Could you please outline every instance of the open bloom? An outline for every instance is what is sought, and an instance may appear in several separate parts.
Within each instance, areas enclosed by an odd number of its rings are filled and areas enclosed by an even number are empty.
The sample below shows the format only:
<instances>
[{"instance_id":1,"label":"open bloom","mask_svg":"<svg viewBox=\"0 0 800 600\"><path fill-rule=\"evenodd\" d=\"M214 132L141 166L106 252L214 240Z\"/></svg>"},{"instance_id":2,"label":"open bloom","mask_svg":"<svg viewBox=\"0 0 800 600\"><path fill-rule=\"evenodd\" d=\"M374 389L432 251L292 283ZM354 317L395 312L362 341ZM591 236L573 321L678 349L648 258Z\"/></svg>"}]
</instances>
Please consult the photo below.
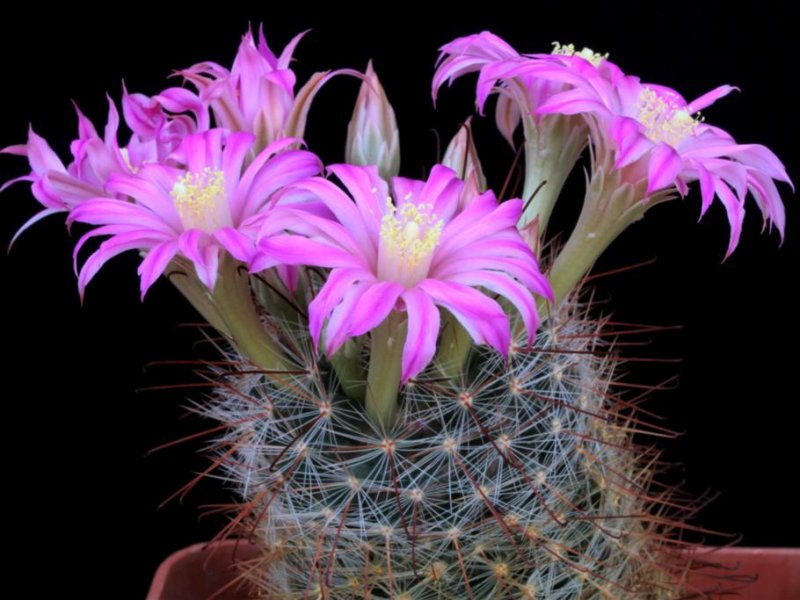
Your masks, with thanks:
<instances>
[{"instance_id":1,"label":"open bloom","mask_svg":"<svg viewBox=\"0 0 800 600\"><path fill-rule=\"evenodd\" d=\"M432 87L435 100L441 86L465 74L477 72L476 105L481 114L490 95L497 93L496 123L500 132L512 147L515 129L522 123L525 137L525 176L522 197L528 204L521 225L538 220L540 227L545 228L554 205L568 176L586 144L588 130L582 118L541 113L536 110L552 96L563 91L568 85L563 81L540 76L537 72L556 69L561 73L589 74L612 81L622 75L619 69L604 57L586 48L577 52L573 46L556 45L552 54L521 55L503 40L489 31L456 39L442 47Z\"/></svg>"},{"instance_id":2,"label":"open bloom","mask_svg":"<svg viewBox=\"0 0 800 600\"><path fill-rule=\"evenodd\" d=\"M755 144L738 144L730 134L699 119L697 113L736 88L723 84L689 103L674 89L659 85L642 83L636 76L624 76L612 81L585 73L580 76L555 69L546 74L539 72L538 76L546 76L568 83L568 89L552 96L536 110L540 114L585 115L589 124L598 164L612 164L614 169L622 171L622 181L634 184L646 182L641 200L667 190L676 190L681 196L686 195L689 183L699 180L702 200L701 217L716 197L724 205L731 227L728 255L733 251L738 243L743 222L745 197L749 192L755 200L766 223L774 225L783 237L785 218L784 208L774 180L791 183L781 161L766 146Z\"/></svg>"},{"instance_id":3,"label":"open bloom","mask_svg":"<svg viewBox=\"0 0 800 600\"><path fill-rule=\"evenodd\" d=\"M231 69L210 61L199 63L181 71L181 75L198 89L200 101L213 112L217 126L233 131L245 131L255 135L254 151L259 151L271 142L284 137L303 137L306 117L312 101L319 89L334 73L315 73L295 95L296 76L289 67L293 52L305 33L296 35L277 57L269 47L261 29L257 41L250 30L244 35ZM175 98L169 109L175 113L194 109L194 97L187 95L183 99Z\"/></svg>"},{"instance_id":4,"label":"open bloom","mask_svg":"<svg viewBox=\"0 0 800 600\"><path fill-rule=\"evenodd\" d=\"M30 128L27 143L6 148L3 152L27 157L31 169L30 173L7 182L1 189L20 181L30 181L33 196L44 208L31 218L19 229L14 238L43 218L56 213L67 212L82 201L105 193L105 185L112 172L130 172L131 168L117 142L117 131L119 123L119 116L113 103L109 100L108 124L101 139L92 123L76 108L78 119L78 137L70 145L73 161L66 166L45 140Z\"/></svg>"},{"instance_id":5,"label":"open bloom","mask_svg":"<svg viewBox=\"0 0 800 600\"><path fill-rule=\"evenodd\" d=\"M33 195L44 208L25 223L16 234L14 239L36 222L49 215L69 211L87 199L100 196L113 195L106 187L113 174L133 174L146 163L164 162L186 136L199 129L208 129L208 112L189 91L172 87L153 99L139 94L132 95L124 91L122 104L124 120L132 132L127 145L121 145L117 139L121 116L110 97L107 120L102 137L89 119L76 107L78 119L78 137L69 144L73 160L66 166L43 138L30 129L26 144L8 147L2 152L26 156L32 172L7 183L0 190L17 181L30 181ZM172 115L165 110L171 106L183 110L190 110L192 114Z\"/></svg>"},{"instance_id":6,"label":"open bloom","mask_svg":"<svg viewBox=\"0 0 800 600\"><path fill-rule=\"evenodd\" d=\"M139 268L142 296L177 254L193 262L199 278L210 290L215 286L220 251L224 249L237 258L249 259L252 254L252 238L261 220L267 217L271 208L270 200L275 191L287 184L320 172L321 164L316 156L307 151L286 149L298 142L294 139L284 139L269 145L247 165L246 160L255 138L249 133L227 133L219 128L185 137L170 159L180 167L164 164L146 164L135 173L111 175L107 188L114 196L88 199L71 209L70 220L99 226L82 237L76 249L76 256L87 240L99 236L109 236L85 262L79 273L79 287L81 292L106 261L122 252L133 249L147 252Z\"/></svg>"},{"instance_id":7,"label":"open bloom","mask_svg":"<svg viewBox=\"0 0 800 600\"><path fill-rule=\"evenodd\" d=\"M511 340L508 318L498 302L478 288L506 297L520 312L529 336L533 337L538 323L534 293L550 298L549 286L515 227L521 211L521 200L511 200L498 204L492 192L481 193L459 211L459 200L464 184L451 169L436 165L427 181L394 177L390 196L388 184L379 178L376 167L340 165L329 167L349 191L352 199L333 183L321 177L310 178L287 187L279 196L295 202L316 199L324 203L336 219L307 214L301 219L267 220L260 233L260 252L251 268L259 269L279 261L333 268L326 282L309 307L310 333L317 344L325 330L325 352L332 356L347 339L367 333L382 323L393 310L406 313L407 333L402 355L402 382L419 373L434 357L440 323L439 306L450 312L478 344L488 344L505 355Z\"/></svg>"}]
</instances>

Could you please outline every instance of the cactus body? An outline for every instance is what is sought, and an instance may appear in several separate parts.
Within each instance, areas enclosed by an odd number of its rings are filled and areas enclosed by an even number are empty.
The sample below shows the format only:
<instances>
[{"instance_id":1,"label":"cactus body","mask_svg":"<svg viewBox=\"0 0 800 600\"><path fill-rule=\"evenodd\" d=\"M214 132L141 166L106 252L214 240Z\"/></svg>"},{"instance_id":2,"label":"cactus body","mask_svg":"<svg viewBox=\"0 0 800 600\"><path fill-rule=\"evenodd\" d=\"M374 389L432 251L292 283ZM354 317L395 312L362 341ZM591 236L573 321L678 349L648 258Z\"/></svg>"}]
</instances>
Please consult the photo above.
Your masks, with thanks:
<instances>
[{"instance_id":1,"label":"cactus body","mask_svg":"<svg viewBox=\"0 0 800 600\"><path fill-rule=\"evenodd\" d=\"M263 562L251 571L266 598L385 598L422 600L437 598L670 598L674 585L662 560L663 538L670 521L656 514L667 504L667 494L657 499L650 489L654 456L633 443L633 416L630 406L616 396L611 383L617 365L611 347L603 341L599 322L588 318L586 308L568 301L542 330L533 348L515 346L507 361L492 351L478 350L458 383L440 377L435 364L406 386L396 427L386 434L370 424L362 406L338 392L333 375L317 364L301 326L290 333L296 358L308 367L281 383L254 372L227 375L205 414L231 426L221 443L225 473L243 499L235 524L263 547Z\"/></svg>"}]
</instances>

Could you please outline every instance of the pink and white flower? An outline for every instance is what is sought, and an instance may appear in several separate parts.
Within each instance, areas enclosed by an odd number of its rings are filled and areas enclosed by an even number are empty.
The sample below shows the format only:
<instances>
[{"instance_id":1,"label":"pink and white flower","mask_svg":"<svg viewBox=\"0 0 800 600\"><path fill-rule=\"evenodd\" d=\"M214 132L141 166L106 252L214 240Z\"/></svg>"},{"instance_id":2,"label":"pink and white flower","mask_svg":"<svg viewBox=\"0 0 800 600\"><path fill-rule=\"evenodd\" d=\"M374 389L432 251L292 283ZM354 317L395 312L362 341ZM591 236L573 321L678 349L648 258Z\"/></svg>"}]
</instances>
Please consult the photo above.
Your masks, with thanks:
<instances>
[{"instance_id":1,"label":"pink and white flower","mask_svg":"<svg viewBox=\"0 0 800 600\"><path fill-rule=\"evenodd\" d=\"M621 76L620 70L603 56L586 49L577 52L573 46L556 45L553 54L521 55L503 40L489 31L456 39L442 48L432 86L434 101L441 86L465 74L477 71L476 104L481 114L490 95L497 93L496 124L503 137L514 147L514 134L519 125L523 125L525 141L525 178L522 197L529 204L521 220L521 227L537 220L539 229L545 228L554 205L568 176L586 144L588 130L582 119L554 114L537 113L537 109L552 96L563 91L567 84L530 72L533 65L542 70L557 69L559 73L574 71L578 76L588 73L612 81Z\"/></svg>"},{"instance_id":2,"label":"pink and white flower","mask_svg":"<svg viewBox=\"0 0 800 600\"><path fill-rule=\"evenodd\" d=\"M254 151L258 151L273 141L286 137L303 137L307 113L316 94L324 83L333 75L345 71L315 73L295 95L296 75L289 67L294 50L306 32L296 35L277 57L269 47L261 28L256 42L251 30L244 35L231 69L210 61L199 63L181 71L181 75L198 89L200 102L212 111L217 126L233 131L245 131L253 134L256 139ZM170 109L174 112L192 110L194 99L187 96L183 101L177 99Z\"/></svg>"},{"instance_id":3,"label":"pink and white flower","mask_svg":"<svg viewBox=\"0 0 800 600\"><path fill-rule=\"evenodd\" d=\"M569 84L567 90L552 96L536 109L538 114L584 115L589 123L597 164L612 163L614 169L622 171L622 181L633 184L646 183L642 201L660 192L675 190L682 196L686 196L690 182L699 181L702 201L701 217L717 197L726 210L731 229L727 255L738 245L745 211L745 198L748 193L754 198L766 224L774 225L783 238L786 212L774 181L791 182L781 162L776 155L763 145L737 143L731 135L699 118L697 113L736 88L728 85L718 87L688 103L676 90L660 85L642 83L638 77L626 76L610 80L587 73L581 75L553 68L546 73L531 64L526 71Z\"/></svg>"},{"instance_id":4,"label":"pink and white flower","mask_svg":"<svg viewBox=\"0 0 800 600\"><path fill-rule=\"evenodd\" d=\"M440 307L448 310L478 344L488 344L505 355L512 340L508 318L498 302L477 287L507 298L521 314L529 338L534 336L538 322L534 294L550 298L550 287L538 268L536 260L516 229L522 205L521 200L511 200L498 204L492 192L482 193L460 210L459 200L464 184L451 169L436 165L427 181L394 177L391 192L374 167L336 165L328 168L344 185L350 196L328 180L317 176L291 185L280 193L281 201L302 202L317 199L326 205L336 220L305 213L301 219L290 217L265 221L260 233L259 252L251 266L254 271L281 262L328 267L332 269L325 284L309 307L310 332L317 345L325 332L325 352L331 357L347 339L369 332L383 322L393 310L406 313L407 333L402 355L402 383L419 373L434 357L440 324Z\"/></svg>"},{"instance_id":5,"label":"pink and white flower","mask_svg":"<svg viewBox=\"0 0 800 600\"><path fill-rule=\"evenodd\" d=\"M145 164L136 173L112 173L106 186L110 196L87 199L73 207L68 220L99 226L83 236L76 247L76 255L87 241L99 236L109 236L84 263L79 274L79 288L82 295L86 286L106 261L124 251L135 250L147 252L139 268L142 297L177 254L193 262L199 279L210 289L214 290L220 253L223 249L238 259L249 260L254 250L253 236L262 220L268 217L273 206L272 195L285 185L320 172L322 163L308 151L288 149L298 141L290 138L271 143L248 164L246 160L255 140L253 135L241 132L228 133L219 128L185 137L170 158L171 164Z\"/></svg>"},{"instance_id":6,"label":"pink and white flower","mask_svg":"<svg viewBox=\"0 0 800 600\"><path fill-rule=\"evenodd\" d=\"M0 190L18 181L30 181L34 196L44 208L25 223L16 233L12 242L29 227L45 217L62 212L68 212L87 199L110 194L107 184L113 174L132 174L148 163L165 161L185 137L198 129L208 129L208 113L197 98L192 103L190 91L172 87L153 99L139 94L131 95L124 91L122 104L125 122L133 132L127 145L121 147L118 141L120 114L110 98L106 125L101 138L92 122L76 107L78 122L78 138L71 142L70 148L73 159L66 167L44 138L29 129L27 144L6 147L3 152L27 157L31 169L31 173L7 182ZM165 111L170 107L192 111L192 116L183 114L173 115Z\"/></svg>"}]
</instances>

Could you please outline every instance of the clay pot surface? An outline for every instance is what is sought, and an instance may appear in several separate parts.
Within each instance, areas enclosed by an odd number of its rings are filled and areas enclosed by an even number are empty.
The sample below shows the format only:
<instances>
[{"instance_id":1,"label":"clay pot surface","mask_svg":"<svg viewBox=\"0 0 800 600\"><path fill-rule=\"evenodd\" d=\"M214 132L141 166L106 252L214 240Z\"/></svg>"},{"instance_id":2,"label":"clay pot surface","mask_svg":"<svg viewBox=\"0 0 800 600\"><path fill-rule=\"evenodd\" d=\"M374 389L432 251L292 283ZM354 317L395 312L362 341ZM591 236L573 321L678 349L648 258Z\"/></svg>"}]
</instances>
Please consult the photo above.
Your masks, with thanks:
<instances>
[{"instance_id":1,"label":"clay pot surface","mask_svg":"<svg viewBox=\"0 0 800 600\"><path fill-rule=\"evenodd\" d=\"M693 571L688 578L689 585L701 590L725 590L728 594L735 592L735 596L711 593L711 598L737 598L741 600L800 600L800 549L784 548L731 548L702 548L693 552L697 562L695 566L704 565L702 569ZM235 581L240 572L235 566L236 561L245 561L255 556L257 550L249 543L237 540L228 540L212 544L195 544L172 554L161 565L155 575L147 600L244 600L251 598L245 585Z\"/></svg>"},{"instance_id":2,"label":"clay pot surface","mask_svg":"<svg viewBox=\"0 0 800 600\"><path fill-rule=\"evenodd\" d=\"M235 562L245 561L254 557L256 552L255 546L240 540L226 540L211 544L199 543L173 553L160 565L154 577L146 600L244 600L254 597L248 593L246 584L235 580L240 574Z\"/></svg>"}]
</instances>

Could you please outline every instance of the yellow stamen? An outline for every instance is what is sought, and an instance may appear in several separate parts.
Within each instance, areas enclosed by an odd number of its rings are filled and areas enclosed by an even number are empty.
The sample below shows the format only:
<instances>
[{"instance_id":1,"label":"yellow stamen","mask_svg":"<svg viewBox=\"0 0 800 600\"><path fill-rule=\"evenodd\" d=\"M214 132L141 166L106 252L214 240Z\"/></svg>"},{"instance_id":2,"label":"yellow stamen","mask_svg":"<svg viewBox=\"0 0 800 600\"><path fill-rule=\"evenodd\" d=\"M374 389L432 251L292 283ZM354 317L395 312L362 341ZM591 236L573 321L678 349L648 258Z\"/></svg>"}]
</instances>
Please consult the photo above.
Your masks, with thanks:
<instances>
[{"instance_id":1,"label":"yellow stamen","mask_svg":"<svg viewBox=\"0 0 800 600\"><path fill-rule=\"evenodd\" d=\"M699 122L677 98L672 98L667 95L658 93L653 89L644 87L639 95L637 120L644 125L647 137L655 142L665 142L671 145L675 146L687 137L694 134Z\"/></svg>"},{"instance_id":2,"label":"yellow stamen","mask_svg":"<svg viewBox=\"0 0 800 600\"><path fill-rule=\"evenodd\" d=\"M438 244L444 224L436 215L432 213L433 208L431 204L418 205L411 203L404 204L398 211L393 204L390 197L386 201L387 211L382 220L380 235L389 250L398 256L406 266L413 267L417 265L433 251Z\"/></svg>"},{"instance_id":3,"label":"yellow stamen","mask_svg":"<svg viewBox=\"0 0 800 600\"><path fill-rule=\"evenodd\" d=\"M202 229L208 232L228 224L229 218L225 201L224 175L221 170L206 167L203 171L198 173L188 172L179 178L170 192L177 210L185 227Z\"/></svg>"},{"instance_id":4,"label":"yellow stamen","mask_svg":"<svg viewBox=\"0 0 800 600\"><path fill-rule=\"evenodd\" d=\"M578 56L586 60L595 66L598 66L603 60L608 58L609 54L608 53L602 54L595 52L589 48L585 47L578 52L573 44L569 44L563 45L558 42L553 42L553 49L551 54L555 55L574 56Z\"/></svg>"},{"instance_id":5,"label":"yellow stamen","mask_svg":"<svg viewBox=\"0 0 800 600\"><path fill-rule=\"evenodd\" d=\"M386 201L386 212L381 222L378 268L378 275L381 279L395 281L409 287L427 277L434 251L439 243L444 224L433 212L433 205L408 202L411 195L407 195L403 204L398 209L389 197Z\"/></svg>"}]
</instances>

